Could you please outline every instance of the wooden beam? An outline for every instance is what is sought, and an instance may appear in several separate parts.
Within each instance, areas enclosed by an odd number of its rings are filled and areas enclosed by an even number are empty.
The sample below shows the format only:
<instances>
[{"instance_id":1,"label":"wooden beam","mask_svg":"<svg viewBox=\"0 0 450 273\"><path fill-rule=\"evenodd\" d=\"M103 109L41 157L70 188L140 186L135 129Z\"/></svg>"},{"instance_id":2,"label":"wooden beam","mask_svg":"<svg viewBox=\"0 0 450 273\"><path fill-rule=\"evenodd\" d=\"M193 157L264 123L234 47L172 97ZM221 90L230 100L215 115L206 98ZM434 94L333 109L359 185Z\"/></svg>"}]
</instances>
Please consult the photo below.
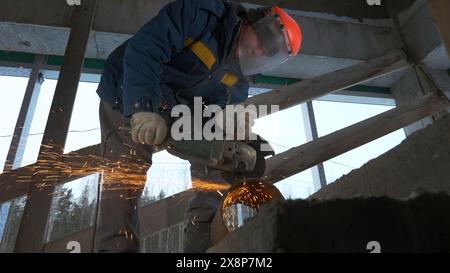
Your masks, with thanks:
<instances>
[{"instance_id":1,"label":"wooden beam","mask_svg":"<svg viewBox=\"0 0 450 273\"><path fill-rule=\"evenodd\" d=\"M344 89L358 84L390 73L410 66L405 57L404 52L396 52L387 55L353 65L349 67L322 75L317 77L308 79L285 87L251 97L242 103L244 106L249 105L279 105L279 111L300 104L336 91Z\"/></svg>"},{"instance_id":2,"label":"wooden beam","mask_svg":"<svg viewBox=\"0 0 450 273\"><path fill-rule=\"evenodd\" d=\"M428 7L434 21L436 25L447 50L448 57L450 54L450 2L447 0L427 0Z\"/></svg>"},{"instance_id":3,"label":"wooden beam","mask_svg":"<svg viewBox=\"0 0 450 273\"><path fill-rule=\"evenodd\" d=\"M59 184L66 183L100 171L101 158L100 157L100 144L96 144L63 155L61 162L55 162L53 169L59 169L58 173L60 176ZM16 169L6 173L0 174L0 203L28 194L29 185L32 181L33 175L40 170L44 170L47 166L42 166L38 163L36 163ZM47 176L54 175L47 171Z\"/></svg>"},{"instance_id":4,"label":"wooden beam","mask_svg":"<svg viewBox=\"0 0 450 273\"><path fill-rule=\"evenodd\" d=\"M42 75L40 72L42 65L46 63L47 58L42 55L36 55L32 66L31 71L19 114L17 119L16 124L3 171L7 172L15 168L17 168L22 159L32 121L38 98L41 85L43 80Z\"/></svg>"},{"instance_id":5,"label":"wooden beam","mask_svg":"<svg viewBox=\"0 0 450 273\"><path fill-rule=\"evenodd\" d=\"M52 162L56 162L60 161L68 132L69 125L85 55L88 40L94 18L97 5L97 0L84 0L81 6L74 6L71 21L71 30L65 53L64 60L61 70L43 138L41 147L38 158L38 162L40 166L52 166ZM15 252L43 252L44 240L47 221L55 185L59 180L57 173L51 178L39 174L33 177L33 181L30 185L27 202L16 242Z\"/></svg>"},{"instance_id":6,"label":"wooden beam","mask_svg":"<svg viewBox=\"0 0 450 273\"><path fill-rule=\"evenodd\" d=\"M340 130L289 150L285 152L278 154L266 160L266 165L267 169L264 177L270 182L275 183L318 164L365 144L423 118L444 109L450 105L446 97L435 94L429 94L415 101L388 111Z\"/></svg>"}]
</instances>

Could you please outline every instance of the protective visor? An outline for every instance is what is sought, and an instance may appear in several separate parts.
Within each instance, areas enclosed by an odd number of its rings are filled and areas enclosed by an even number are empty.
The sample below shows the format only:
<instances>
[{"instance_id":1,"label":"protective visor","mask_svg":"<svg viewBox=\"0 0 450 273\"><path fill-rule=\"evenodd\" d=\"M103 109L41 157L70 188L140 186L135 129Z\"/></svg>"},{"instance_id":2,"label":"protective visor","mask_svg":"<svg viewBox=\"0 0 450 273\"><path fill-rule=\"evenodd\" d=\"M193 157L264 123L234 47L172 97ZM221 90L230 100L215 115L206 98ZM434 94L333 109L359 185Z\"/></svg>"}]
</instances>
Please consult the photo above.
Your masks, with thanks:
<instances>
[{"instance_id":1,"label":"protective visor","mask_svg":"<svg viewBox=\"0 0 450 273\"><path fill-rule=\"evenodd\" d=\"M247 76L258 74L269 70L288 60L291 54L283 28L278 16L275 14L271 14L258 21L247 29L244 29L239 38L239 47L238 51L241 70L244 75Z\"/></svg>"}]
</instances>

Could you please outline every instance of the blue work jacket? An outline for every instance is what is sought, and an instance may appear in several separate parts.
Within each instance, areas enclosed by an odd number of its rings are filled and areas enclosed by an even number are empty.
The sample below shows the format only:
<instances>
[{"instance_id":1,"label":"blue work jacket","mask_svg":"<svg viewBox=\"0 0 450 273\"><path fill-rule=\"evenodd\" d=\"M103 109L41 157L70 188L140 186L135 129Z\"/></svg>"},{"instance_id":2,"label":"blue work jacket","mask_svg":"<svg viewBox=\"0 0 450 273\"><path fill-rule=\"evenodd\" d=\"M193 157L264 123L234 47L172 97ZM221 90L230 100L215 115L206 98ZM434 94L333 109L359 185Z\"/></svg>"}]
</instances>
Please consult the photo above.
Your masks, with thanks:
<instances>
[{"instance_id":1,"label":"blue work jacket","mask_svg":"<svg viewBox=\"0 0 450 273\"><path fill-rule=\"evenodd\" d=\"M228 104L234 104L245 100L248 96L249 83L246 77L242 75L234 53L233 47L241 22L236 12L235 4L220 0L178 0L166 6L152 19L139 30L135 35L112 52L106 61L105 66L97 92L101 98L113 104L115 108L120 109L124 117L128 117L137 112L147 111L159 113L163 104L173 106L179 104L192 105L194 97L202 97L204 104L216 104L222 107Z\"/></svg>"}]
</instances>

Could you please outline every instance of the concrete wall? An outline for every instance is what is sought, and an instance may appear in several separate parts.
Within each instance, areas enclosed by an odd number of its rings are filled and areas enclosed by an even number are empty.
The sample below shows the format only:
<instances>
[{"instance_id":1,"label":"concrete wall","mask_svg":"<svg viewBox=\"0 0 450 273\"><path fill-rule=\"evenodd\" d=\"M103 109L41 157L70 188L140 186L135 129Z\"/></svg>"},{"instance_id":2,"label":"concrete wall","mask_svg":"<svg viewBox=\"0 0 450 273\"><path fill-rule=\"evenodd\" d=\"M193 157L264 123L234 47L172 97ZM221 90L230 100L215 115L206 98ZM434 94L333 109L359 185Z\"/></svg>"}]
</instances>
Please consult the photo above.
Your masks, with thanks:
<instances>
[{"instance_id":1,"label":"concrete wall","mask_svg":"<svg viewBox=\"0 0 450 273\"><path fill-rule=\"evenodd\" d=\"M302 48L302 55L280 66L278 70L268 73L269 75L294 77L303 79L322 74L345 67L359 61L374 58L398 50L401 46L400 38L393 30L391 24L362 24L350 22L337 18L329 19L325 18L318 12L321 6L325 12L335 13L341 16L347 12L335 10L339 9L355 12L350 7L357 5L364 11L368 10L372 7L362 5L360 0L349 0L347 5L337 5L335 1L327 0L328 5L314 5L310 6L302 4L297 8L303 8L301 15L297 15L296 10L292 11L294 17L300 24L303 30L304 42ZM27 0L4 0L0 12L0 50L24 52L51 55L63 55L69 32L68 25L72 9L63 0L43 0L39 1ZM142 0L99 0L98 8L87 48L86 56L92 58L105 59L111 51L136 32L139 28L153 17L169 0L152 1ZM298 1L283 1L277 4L283 7L296 7ZM270 4L266 1L252 1L253 3ZM328 6L332 8L327 10Z\"/></svg>"},{"instance_id":2,"label":"concrete wall","mask_svg":"<svg viewBox=\"0 0 450 273\"><path fill-rule=\"evenodd\" d=\"M273 203L262 208L256 217L236 231L229 234L220 242L207 251L210 252L369 252L368 243L374 240L380 244L382 252L450 252L450 167L450 114L433 124L412 134L398 146L354 171L323 188L306 200L297 200L289 202Z\"/></svg>"},{"instance_id":3,"label":"concrete wall","mask_svg":"<svg viewBox=\"0 0 450 273\"><path fill-rule=\"evenodd\" d=\"M141 22L156 15L160 8L174 0L129 0L125 1L121 0L99 0L97 17L94 23L94 28L103 31L110 31L113 26L120 33L134 32L139 27ZM30 23L57 26L67 24L70 13L70 8L64 0L41 0L37 1L27 0L16 1L12 0L2 0L2 8L0 11L0 18L10 21L22 23ZM341 17L355 18L360 20L364 18L370 18L374 19L383 18L388 18L388 14L386 10L383 6L368 6L365 1L357 0L342 0L338 1L332 0L298 1L286 0L282 1L264 0L248 0L246 1L233 1L235 2L256 4L257 5L272 5L276 4L284 8L309 12L323 13L335 15ZM395 0L396 9L403 10L410 6L416 0Z\"/></svg>"},{"instance_id":4,"label":"concrete wall","mask_svg":"<svg viewBox=\"0 0 450 273\"><path fill-rule=\"evenodd\" d=\"M311 202L300 200L281 203L273 203L262 208L257 216L239 229L231 233L207 252L214 253L255 253L332 252L351 252L368 253L374 250L383 253L396 252L450 252L450 210L450 195L426 194L405 202L384 197L380 198L359 198L343 200L332 200L324 202ZM374 244L376 249L370 246Z\"/></svg>"},{"instance_id":5,"label":"concrete wall","mask_svg":"<svg viewBox=\"0 0 450 273\"><path fill-rule=\"evenodd\" d=\"M416 75L415 71L411 68L391 87L391 91L395 99L397 106L401 106L408 103L413 101L420 97L424 96L424 92L422 91L420 83ZM427 117L404 128L406 135L409 135L416 131L424 128L428 125L432 124L434 121L432 117Z\"/></svg>"},{"instance_id":6,"label":"concrete wall","mask_svg":"<svg viewBox=\"0 0 450 273\"><path fill-rule=\"evenodd\" d=\"M309 198L312 199L351 198L359 196L367 197L372 196L387 196L393 198L400 199L407 198L422 191L431 192L450 192L450 115L446 115L442 119L428 127L412 134L399 145L381 156L368 162L359 169L353 171L318 191Z\"/></svg>"},{"instance_id":7,"label":"concrete wall","mask_svg":"<svg viewBox=\"0 0 450 273\"><path fill-rule=\"evenodd\" d=\"M447 97L450 101L450 68L448 71L438 70L434 70L430 69L428 70L427 71L428 75L430 76L436 85ZM446 110L450 113L450 107Z\"/></svg>"}]
</instances>

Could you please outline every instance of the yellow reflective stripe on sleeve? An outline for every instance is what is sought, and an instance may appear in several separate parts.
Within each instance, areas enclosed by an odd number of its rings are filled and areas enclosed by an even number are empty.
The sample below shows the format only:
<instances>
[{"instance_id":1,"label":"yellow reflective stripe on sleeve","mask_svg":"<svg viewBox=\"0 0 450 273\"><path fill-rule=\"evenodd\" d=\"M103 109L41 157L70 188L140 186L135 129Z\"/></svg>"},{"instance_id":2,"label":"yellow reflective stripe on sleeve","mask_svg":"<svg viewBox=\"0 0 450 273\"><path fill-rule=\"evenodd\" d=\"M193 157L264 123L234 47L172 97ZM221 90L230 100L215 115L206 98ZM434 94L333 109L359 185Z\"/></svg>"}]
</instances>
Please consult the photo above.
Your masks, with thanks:
<instances>
[{"instance_id":1,"label":"yellow reflective stripe on sleeve","mask_svg":"<svg viewBox=\"0 0 450 273\"><path fill-rule=\"evenodd\" d=\"M195 41L190 38L186 38L184 42L184 47L187 47L191 45L191 44Z\"/></svg>"},{"instance_id":2,"label":"yellow reflective stripe on sleeve","mask_svg":"<svg viewBox=\"0 0 450 273\"><path fill-rule=\"evenodd\" d=\"M192 51L207 67L211 71L212 67L216 61L216 59L214 55L201 41L196 41L198 42L193 43L189 46Z\"/></svg>"},{"instance_id":3,"label":"yellow reflective stripe on sleeve","mask_svg":"<svg viewBox=\"0 0 450 273\"><path fill-rule=\"evenodd\" d=\"M231 88L239 79L236 75L228 73L225 73L221 80L221 83L225 84L228 88Z\"/></svg>"}]
</instances>

